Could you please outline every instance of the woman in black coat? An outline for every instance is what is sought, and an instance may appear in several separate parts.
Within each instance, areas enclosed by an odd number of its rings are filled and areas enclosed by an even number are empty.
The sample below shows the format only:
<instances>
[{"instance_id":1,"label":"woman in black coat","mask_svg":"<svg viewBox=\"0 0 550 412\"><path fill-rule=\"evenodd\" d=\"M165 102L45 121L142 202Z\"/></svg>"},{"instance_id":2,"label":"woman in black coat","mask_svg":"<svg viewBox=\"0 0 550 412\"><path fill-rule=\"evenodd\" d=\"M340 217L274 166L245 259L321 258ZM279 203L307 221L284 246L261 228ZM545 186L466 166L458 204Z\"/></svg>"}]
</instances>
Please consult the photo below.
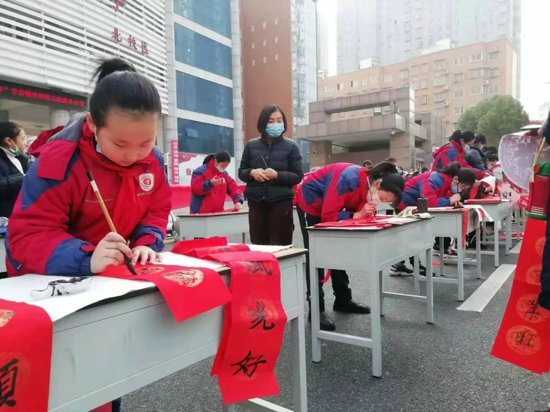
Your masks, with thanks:
<instances>
[{"instance_id":1,"label":"woman in black coat","mask_svg":"<svg viewBox=\"0 0 550 412\"><path fill-rule=\"evenodd\" d=\"M239 178L247 184L244 194L248 201L249 213L249 227L252 244L267 245L292 245L293 231L293 210L294 186L300 183L303 177L302 158L298 145L291 139L283 136L288 127L292 127L292 123L288 123L283 111L280 107L273 105L264 108L260 114L257 125L258 130L261 136L249 141L245 147L239 169Z\"/></svg>"},{"instance_id":2,"label":"woman in black coat","mask_svg":"<svg viewBox=\"0 0 550 412\"><path fill-rule=\"evenodd\" d=\"M23 180L30 164L28 156L24 154L26 148L27 138L23 129L15 123L11 122L0 122L0 217L10 217L14 206L22 186Z\"/></svg>"}]
</instances>

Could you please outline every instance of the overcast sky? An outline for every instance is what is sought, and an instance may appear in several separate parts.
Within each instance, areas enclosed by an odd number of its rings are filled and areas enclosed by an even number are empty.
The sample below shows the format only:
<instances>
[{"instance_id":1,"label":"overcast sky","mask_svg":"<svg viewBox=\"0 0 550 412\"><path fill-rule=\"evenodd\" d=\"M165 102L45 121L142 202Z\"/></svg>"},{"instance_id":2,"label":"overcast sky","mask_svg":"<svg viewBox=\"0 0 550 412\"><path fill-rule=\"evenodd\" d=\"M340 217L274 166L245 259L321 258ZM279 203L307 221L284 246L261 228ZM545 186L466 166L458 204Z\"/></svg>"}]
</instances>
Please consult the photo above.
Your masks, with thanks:
<instances>
[{"instance_id":1,"label":"overcast sky","mask_svg":"<svg viewBox=\"0 0 550 412\"><path fill-rule=\"evenodd\" d=\"M523 0L522 68L521 101L527 111L534 120L539 118L539 106L543 103L550 100L550 85L545 84L550 81L550 52L544 53L547 38L550 44L550 32L547 28L550 20L550 0ZM331 74L336 74L336 4L337 0L318 0L319 10L323 13L327 13L332 22L330 29L331 48L330 53Z\"/></svg>"}]
</instances>

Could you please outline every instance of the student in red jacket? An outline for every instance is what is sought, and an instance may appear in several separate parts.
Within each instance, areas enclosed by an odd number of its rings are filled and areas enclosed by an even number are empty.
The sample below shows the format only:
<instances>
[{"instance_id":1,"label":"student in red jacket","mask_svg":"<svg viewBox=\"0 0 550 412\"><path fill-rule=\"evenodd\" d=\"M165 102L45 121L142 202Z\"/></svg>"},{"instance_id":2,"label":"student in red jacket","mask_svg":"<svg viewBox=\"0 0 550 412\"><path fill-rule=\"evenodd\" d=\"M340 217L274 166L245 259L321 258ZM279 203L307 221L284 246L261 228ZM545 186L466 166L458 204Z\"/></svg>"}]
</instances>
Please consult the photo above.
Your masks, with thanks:
<instances>
[{"instance_id":1,"label":"student in red jacket","mask_svg":"<svg viewBox=\"0 0 550 412\"><path fill-rule=\"evenodd\" d=\"M28 171L11 219L6 240L8 274L14 276L29 273L51 275L91 275L101 273L107 266L122 264L126 255L136 263L156 262L160 256L171 206L171 192L164 173L162 152L155 146L158 125L161 119L161 100L154 83L136 71L131 65L120 59L112 59L104 62L96 71L97 85L90 99L89 112L73 116L67 125L38 150L37 160ZM87 177L86 171L91 171L118 233L110 233L109 227Z\"/></svg>"},{"instance_id":2,"label":"student in red jacket","mask_svg":"<svg viewBox=\"0 0 550 412\"><path fill-rule=\"evenodd\" d=\"M190 210L192 214L201 213L212 213L223 212L226 196L229 194L234 203L236 210L240 210L244 201L242 193L234 179L230 177L226 170L230 163L231 159L230 154L224 150L217 153L209 155L204 159L203 165L193 171L191 183L192 195Z\"/></svg>"},{"instance_id":3,"label":"student in red jacket","mask_svg":"<svg viewBox=\"0 0 550 412\"><path fill-rule=\"evenodd\" d=\"M432 171L436 172L453 162L457 162L461 166L470 168L475 172L476 179L481 180L487 175L484 171L470 167L464 157L470 149L470 145L473 145L476 136L471 132L467 131L463 132L457 129L449 139L451 142L439 148L433 155L434 159L432 165Z\"/></svg>"},{"instance_id":4,"label":"student in red jacket","mask_svg":"<svg viewBox=\"0 0 550 412\"><path fill-rule=\"evenodd\" d=\"M296 191L296 199L298 216L305 216L305 219L299 219L305 248L309 246L308 234L306 228L322 222L333 222L355 218L361 218L374 215L376 211L376 205L381 203L400 204L404 183L402 177L397 174L397 169L394 164L385 162L369 169L346 163L338 163L325 166L314 172L306 175ZM370 314L370 307L353 301L347 273L342 270L331 270L332 285L335 297L334 310L340 312L363 314ZM324 294L320 283L319 288L320 314L320 326L322 330L335 330L335 324L325 311ZM306 253L307 297L309 301L309 257ZM323 270L319 270L317 274L320 280L325 276Z\"/></svg>"}]
</instances>

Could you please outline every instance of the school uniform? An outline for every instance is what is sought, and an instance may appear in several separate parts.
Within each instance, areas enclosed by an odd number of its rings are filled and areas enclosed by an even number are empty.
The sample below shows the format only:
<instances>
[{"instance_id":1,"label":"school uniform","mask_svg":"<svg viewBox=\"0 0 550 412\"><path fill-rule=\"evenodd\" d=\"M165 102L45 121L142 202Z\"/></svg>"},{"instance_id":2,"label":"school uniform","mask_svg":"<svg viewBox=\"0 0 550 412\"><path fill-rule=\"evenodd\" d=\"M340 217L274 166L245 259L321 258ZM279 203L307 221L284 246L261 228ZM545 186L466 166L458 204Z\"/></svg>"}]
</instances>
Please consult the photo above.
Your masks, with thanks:
<instances>
[{"instance_id":1,"label":"school uniform","mask_svg":"<svg viewBox=\"0 0 550 412\"><path fill-rule=\"evenodd\" d=\"M73 116L67 126L37 150L37 159L28 170L10 221L6 238L7 267L9 276L17 276L29 273L50 275L91 275L90 262L95 246L111 231L85 172L91 170L110 215L119 234L130 241L130 247L147 246L158 252L162 251L171 205L171 191L166 179L161 151L155 147L147 157L128 167L118 166L101 154L101 149L96 145L93 132L88 128L84 113Z\"/></svg>"},{"instance_id":2,"label":"school uniform","mask_svg":"<svg viewBox=\"0 0 550 412\"><path fill-rule=\"evenodd\" d=\"M367 193L369 184L368 177L368 169L348 163L336 163L324 167L312 173L308 173L301 184L297 186L295 196L298 212L302 234L305 248L309 248L309 240L306 227L325 222L334 222L353 218L354 214L362 209L367 202ZM334 310L355 313L371 313L369 308L353 301L347 273L342 270L331 270L332 285L335 297ZM309 280L310 276L309 261L309 254L306 254L307 297L309 301L310 291ZM325 312L323 285L319 284L319 291L320 311ZM317 275L321 281L324 276L324 271L319 269Z\"/></svg>"},{"instance_id":3,"label":"school uniform","mask_svg":"<svg viewBox=\"0 0 550 412\"><path fill-rule=\"evenodd\" d=\"M23 183L24 177L30 165L29 157L24 154L16 155L5 149L0 148L0 217L10 217Z\"/></svg>"},{"instance_id":4,"label":"school uniform","mask_svg":"<svg viewBox=\"0 0 550 412\"><path fill-rule=\"evenodd\" d=\"M476 176L476 179L480 180L484 178L486 174L483 170L472 168L464 158L466 154L461 144L453 140L451 142L441 147L435 152L433 156L432 171L435 172L447 166L453 162L458 162L463 167L469 168L473 170Z\"/></svg>"},{"instance_id":5,"label":"school uniform","mask_svg":"<svg viewBox=\"0 0 550 412\"><path fill-rule=\"evenodd\" d=\"M212 213L223 212L226 196L229 195L235 204L242 204L244 200L242 193L234 179L229 175L227 171L221 172L215 167L213 158L208 163L201 166L193 171L191 183L192 195L190 208L191 214L202 213ZM219 179L223 182L216 186L211 183L212 179Z\"/></svg>"}]
</instances>

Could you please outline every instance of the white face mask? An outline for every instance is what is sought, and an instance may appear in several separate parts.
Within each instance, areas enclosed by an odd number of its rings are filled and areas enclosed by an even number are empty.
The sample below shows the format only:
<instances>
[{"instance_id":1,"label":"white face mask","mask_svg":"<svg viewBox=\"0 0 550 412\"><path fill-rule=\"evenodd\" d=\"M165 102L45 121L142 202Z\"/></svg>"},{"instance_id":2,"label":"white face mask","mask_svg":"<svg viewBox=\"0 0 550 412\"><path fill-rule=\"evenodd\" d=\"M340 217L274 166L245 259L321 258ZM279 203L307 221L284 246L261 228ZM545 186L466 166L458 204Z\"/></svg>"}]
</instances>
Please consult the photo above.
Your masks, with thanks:
<instances>
[{"instance_id":1,"label":"white face mask","mask_svg":"<svg viewBox=\"0 0 550 412\"><path fill-rule=\"evenodd\" d=\"M377 205L382 203L377 192L373 195L371 195L371 202Z\"/></svg>"},{"instance_id":2,"label":"white face mask","mask_svg":"<svg viewBox=\"0 0 550 412\"><path fill-rule=\"evenodd\" d=\"M218 165L217 167L216 165L216 169L221 173L224 173L225 171L222 167Z\"/></svg>"}]
</instances>

